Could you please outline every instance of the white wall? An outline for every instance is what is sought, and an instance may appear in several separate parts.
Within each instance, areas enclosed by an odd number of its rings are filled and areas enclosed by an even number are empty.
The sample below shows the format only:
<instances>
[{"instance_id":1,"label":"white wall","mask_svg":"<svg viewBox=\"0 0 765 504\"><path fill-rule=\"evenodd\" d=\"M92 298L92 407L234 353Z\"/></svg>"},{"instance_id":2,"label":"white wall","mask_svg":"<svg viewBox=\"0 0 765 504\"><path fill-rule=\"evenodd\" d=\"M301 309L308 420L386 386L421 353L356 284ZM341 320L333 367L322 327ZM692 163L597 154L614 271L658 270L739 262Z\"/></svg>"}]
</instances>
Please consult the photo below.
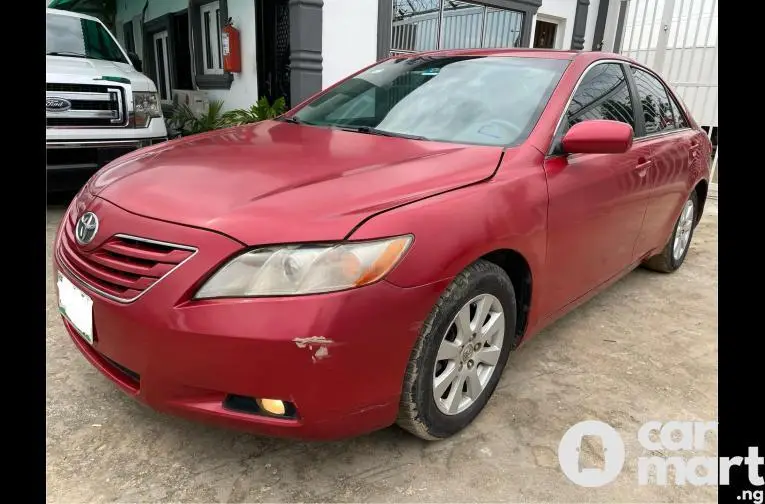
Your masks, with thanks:
<instances>
[{"instance_id":1,"label":"white wall","mask_svg":"<svg viewBox=\"0 0 765 504\"><path fill-rule=\"evenodd\" d=\"M207 94L211 100L218 99L224 99L224 110L239 108L248 108L257 101L258 97L257 81L255 17L255 2L251 0L228 0L228 16L232 18L234 27L240 31L240 35L242 66L242 71L234 74L230 90L208 90Z\"/></svg>"},{"instance_id":2,"label":"white wall","mask_svg":"<svg viewBox=\"0 0 765 504\"><path fill-rule=\"evenodd\" d=\"M322 27L322 42L323 64L322 84L324 89L329 86L377 60L377 14L378 4L377 0L324 0Z\"/></svg>"}]
</instances>

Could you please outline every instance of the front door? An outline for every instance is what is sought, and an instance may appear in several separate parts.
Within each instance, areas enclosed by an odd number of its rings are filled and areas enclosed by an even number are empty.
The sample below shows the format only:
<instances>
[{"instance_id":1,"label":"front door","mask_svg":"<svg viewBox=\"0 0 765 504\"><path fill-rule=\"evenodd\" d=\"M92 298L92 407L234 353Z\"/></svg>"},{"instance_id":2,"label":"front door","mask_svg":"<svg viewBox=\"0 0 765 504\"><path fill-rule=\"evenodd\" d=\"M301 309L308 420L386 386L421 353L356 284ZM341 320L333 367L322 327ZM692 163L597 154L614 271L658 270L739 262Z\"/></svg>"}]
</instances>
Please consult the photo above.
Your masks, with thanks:
<instances>
[{"instance_id":1,"label":"front door","mask_svg":"<svg viewBox=\"0 0 765 504\"><path fill-rule=\"evenodd\" d=\"M256 1L257 38L256 48L257 58L258 90L260 96L266 96L270 103L283 96L290 107L290 70L289 66L290 56L290 49L289 40L290 34L289 9L288 0Z\"/></svg>"},{"instance_id":2,"label":"front door","mask_svg":"<svg viewBox=\"0 0 765 504\"><path fill-rule=\"evenodd\" d=\"M646 181L652 168L651 150L647 145L635 144L628 152L621 154L570 154L555 152L546 159L545 166L548 182L549 204L548 210L547 285L549 304L544 311L545 315L551 315L624 270L633 260L633 249L640 232L647 205L648 189ZM556 138L561 138L570 126L582 121L598 119L616 120L627 123L636 129L633 97L621 63L604 62L590 68L575 91Z\"/></svg>"}]
</instances>

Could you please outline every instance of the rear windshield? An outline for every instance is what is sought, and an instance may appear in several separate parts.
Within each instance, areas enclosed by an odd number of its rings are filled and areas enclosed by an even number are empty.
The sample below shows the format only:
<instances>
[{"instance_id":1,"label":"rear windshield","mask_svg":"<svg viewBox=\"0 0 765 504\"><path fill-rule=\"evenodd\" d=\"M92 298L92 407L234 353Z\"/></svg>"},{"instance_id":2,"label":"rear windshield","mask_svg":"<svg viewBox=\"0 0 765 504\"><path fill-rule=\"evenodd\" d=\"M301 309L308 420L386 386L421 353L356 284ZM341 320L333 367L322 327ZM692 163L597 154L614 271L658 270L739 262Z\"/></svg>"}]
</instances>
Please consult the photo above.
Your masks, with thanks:
<instances>
[{"instance_id":1,"label":"rear windshield","mask_svg":"<svg viewBox=\"0 0 765 504\"><path fill-rule=\"evenodd\" d=\"M47 13L46 18L46 55L77 57L128 63L118 45L104 27L96 21L63 15Z\"/></svg>"},{"instance_id":2,"label":"rear windshield","mask_svg":"<svg viewBox=\"0 0 765 504\"><path fill-rule=\"evenodd\" d=\"M296 119L304 124L345 128L372 128L393 135L422 137L428 140L499 146L508 146L522 143L533 128L569 61L554 59L515 57L427 57L404 57L385 61L343 82L306 105L295 114Z\"/></svg>"}]
</instances>

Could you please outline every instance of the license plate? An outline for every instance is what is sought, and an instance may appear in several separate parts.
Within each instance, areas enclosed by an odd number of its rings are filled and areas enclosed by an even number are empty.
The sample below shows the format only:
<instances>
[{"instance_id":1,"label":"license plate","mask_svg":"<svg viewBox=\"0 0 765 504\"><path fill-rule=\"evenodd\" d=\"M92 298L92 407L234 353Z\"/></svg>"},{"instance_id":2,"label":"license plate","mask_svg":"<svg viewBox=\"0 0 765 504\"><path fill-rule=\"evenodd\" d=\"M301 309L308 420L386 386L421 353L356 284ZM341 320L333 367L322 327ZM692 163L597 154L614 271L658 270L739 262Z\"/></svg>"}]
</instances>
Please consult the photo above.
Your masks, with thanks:
<instances>
[{"instance_id":1,"label":"license plate","mask_svg":"<svg viewBox=\"0 0 765 504\"><path fill-rule=\"evenodd\" d=\"M83 292L69 280L60 273L58 273L57 281L59 308L61 312L82 337L91 344L93 344L93 320L92 311L93 303L91 298Z\"/></svg>"}]
</instances>

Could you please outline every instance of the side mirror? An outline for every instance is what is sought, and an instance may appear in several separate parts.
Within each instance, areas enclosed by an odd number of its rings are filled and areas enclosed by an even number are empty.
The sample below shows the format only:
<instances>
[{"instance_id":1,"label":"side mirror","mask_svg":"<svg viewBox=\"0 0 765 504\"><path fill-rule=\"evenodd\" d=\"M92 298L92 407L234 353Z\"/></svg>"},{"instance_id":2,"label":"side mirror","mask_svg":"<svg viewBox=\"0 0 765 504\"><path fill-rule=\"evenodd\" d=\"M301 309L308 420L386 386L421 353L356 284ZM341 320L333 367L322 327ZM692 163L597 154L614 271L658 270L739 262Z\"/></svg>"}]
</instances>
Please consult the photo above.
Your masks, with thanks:
<instances>
[{"instance_id":1,"label":"side mirror","mask_svg":"<svg viewBox=\"0 0 765 504\"><path fill-rule=\"evenodd\" d=\"M623 153L631 148L633 139L633 130L631 126L623 122L608 120L588 120L576 124L569 129L562 139L562 145L565 152L570 154L579 153L597 153L601 154L612 153Z\"/></svg>"},{"instance_id":2,"label":"side mirror","mask_svg":"<svg viewBox=\"0 0 765 504\"><path fill-rule=\"evenodd\" d=\"M138 55L136 53L132 52L128 52L128 56L132 64L136 69L137 71L142 72L142 62Z\"/></svg>"}]
</instances>

